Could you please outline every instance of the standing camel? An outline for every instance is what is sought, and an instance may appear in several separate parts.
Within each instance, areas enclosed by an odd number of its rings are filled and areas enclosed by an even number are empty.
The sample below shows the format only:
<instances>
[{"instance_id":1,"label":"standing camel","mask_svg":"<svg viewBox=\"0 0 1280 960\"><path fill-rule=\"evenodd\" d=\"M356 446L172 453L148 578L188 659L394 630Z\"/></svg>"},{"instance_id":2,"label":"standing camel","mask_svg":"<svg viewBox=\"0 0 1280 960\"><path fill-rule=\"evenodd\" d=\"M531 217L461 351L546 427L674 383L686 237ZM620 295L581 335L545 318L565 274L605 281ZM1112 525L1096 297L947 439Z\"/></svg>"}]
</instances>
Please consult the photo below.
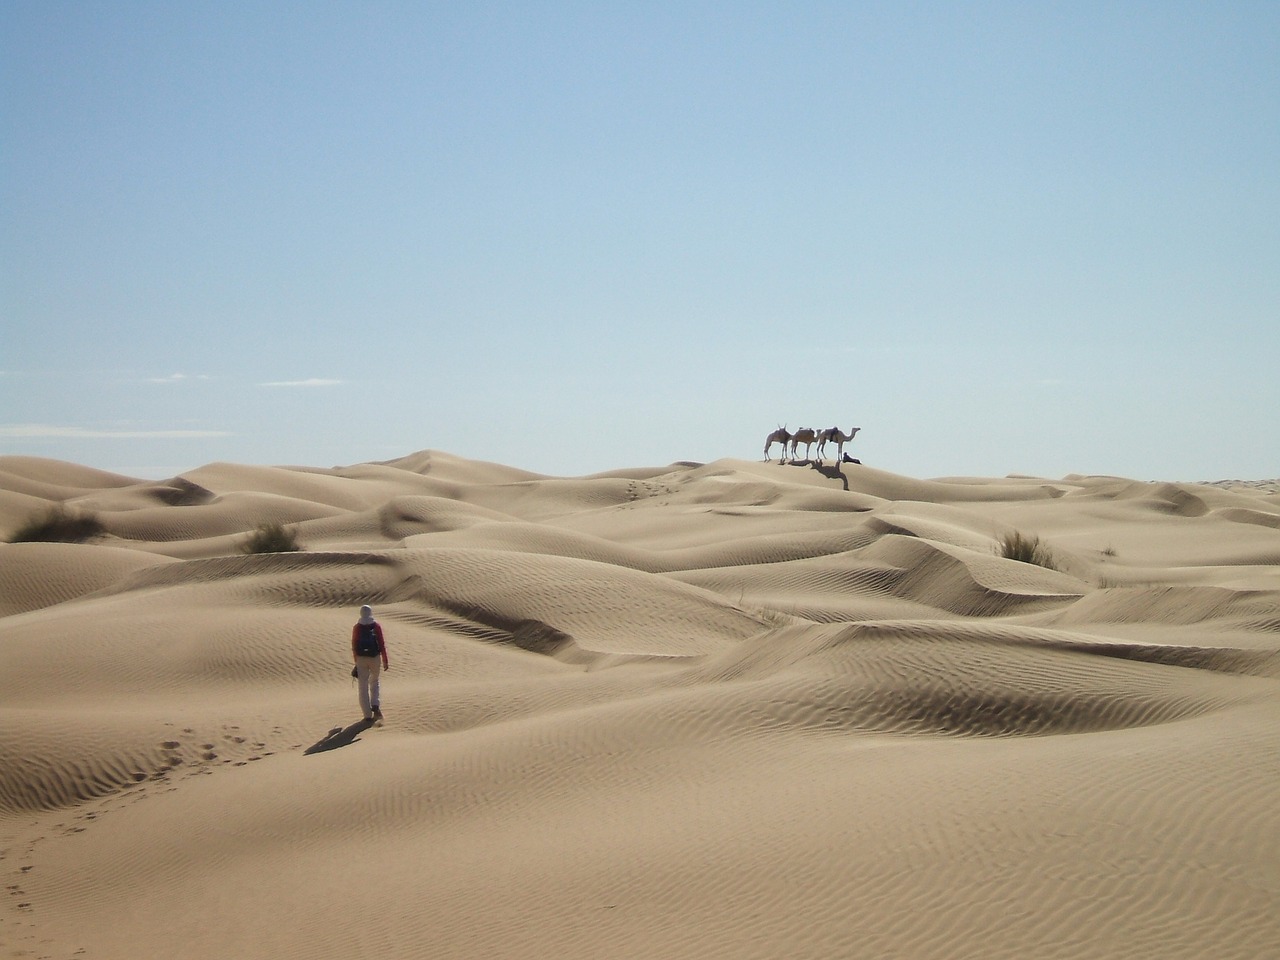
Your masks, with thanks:
<instances>
[{"instance_id":1,"label":"standing camel","mask_svg":"<svg viewBox=\"0 0 1280 960\"><path fill-rule=\"evenodd\" d=\"M848 434L843 434L837 426L820 431L817 439L818 451L818 461L822 461L826 444L831 441L837 444L837 453L836 458L838 464L843 458L843 447L845 443L851 441L861 428L853 426Z\"/></svg>"},{"instance_id":2,"label":"standing camel","mask_svg":"<svg viewBox=\"0 0 1280 960\"><path fill-rule=\"evenodd\" d=\"M787 454L788 446L792 438L792 434L783 425L773 432L767 437L764 448L764 458L766 462L770 460L770 450L773 444L777 443L781 445L782 449L781 457L785 460Z\"/></svg>"},{"instance_id":3,"label":"standing camel","mask_svg":"<svg viewBox=\"0 0 1280 960\"><path fill-rule=\"evenodd\" d=\"M792 454L791 458L794 462L797 456L798 446L803 443L806 447L806 461L810 455L810 450L817 437L816 432L811 428L802 428L792 435L791 442L791 450Z\"/></svg>"}]
</instances>

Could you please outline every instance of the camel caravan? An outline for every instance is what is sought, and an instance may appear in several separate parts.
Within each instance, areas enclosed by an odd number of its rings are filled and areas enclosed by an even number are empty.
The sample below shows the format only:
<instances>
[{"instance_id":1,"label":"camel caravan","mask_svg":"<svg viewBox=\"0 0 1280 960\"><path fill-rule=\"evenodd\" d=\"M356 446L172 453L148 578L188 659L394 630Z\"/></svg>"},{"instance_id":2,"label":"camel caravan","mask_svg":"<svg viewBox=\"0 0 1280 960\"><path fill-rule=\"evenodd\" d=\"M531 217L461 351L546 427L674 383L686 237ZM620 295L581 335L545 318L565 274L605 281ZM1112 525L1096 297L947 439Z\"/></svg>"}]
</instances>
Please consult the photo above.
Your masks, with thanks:
<instances>
[{"instance_id":1,"label":"camel caravan","mask_svg":"<svg viewBox=\"0 0 1280 960\"><path fill-rule=\"evenodd\" d=\"M779 444L781 448L780 462L804 463L809 462L813 445L817 446L817 463L822 463L827 445L834 443L836 447L836 462L860 462L844 453L844 445L852 440L861 428L852 426L847 434L835 427L815 431L813 428L801 428L792 434L784 425L767 436L764 449L764 461L771 461L771 449L774 444ZM805 449L805 455L802 460L798 456L799 447L803 445Z\"/></svg>"}]
</instances>

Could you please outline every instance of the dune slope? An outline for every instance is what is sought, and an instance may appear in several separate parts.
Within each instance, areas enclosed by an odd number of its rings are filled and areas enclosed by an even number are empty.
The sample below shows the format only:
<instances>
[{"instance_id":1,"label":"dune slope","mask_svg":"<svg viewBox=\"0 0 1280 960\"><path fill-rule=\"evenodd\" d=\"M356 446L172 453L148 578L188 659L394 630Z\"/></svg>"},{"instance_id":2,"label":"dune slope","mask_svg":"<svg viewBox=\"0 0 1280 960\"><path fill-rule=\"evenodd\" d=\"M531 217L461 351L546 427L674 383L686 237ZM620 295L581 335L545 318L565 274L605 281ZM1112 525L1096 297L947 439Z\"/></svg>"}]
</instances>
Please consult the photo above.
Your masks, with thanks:
<instances>
[{"instance_id":1,"label":"dune slope","mask_svg":"<svg viewBox=\"0 0 1280 960\"><path fill-rule=\"evenodd\" d=\"M351 958L1183 957L1267 957L1280 947L1280 502L1269 485L1148 483L1112 477L912 479L854 464L821 468L728 460L558 478L425 450L394 461L326 469L211 464L158 484L37 458L0 457L0 529L55 505L99 515L108 534L90 543L0 543L0 957ZM349 633L360 603L372 603L389 639L382 726L361 722L350 673ZM304 550L247 557L238 547L258 523L291 524ZM1053 569L1000 557L996 541L1011 530L1040 538L1053 553Z\"/></svg>"}]
</instances>

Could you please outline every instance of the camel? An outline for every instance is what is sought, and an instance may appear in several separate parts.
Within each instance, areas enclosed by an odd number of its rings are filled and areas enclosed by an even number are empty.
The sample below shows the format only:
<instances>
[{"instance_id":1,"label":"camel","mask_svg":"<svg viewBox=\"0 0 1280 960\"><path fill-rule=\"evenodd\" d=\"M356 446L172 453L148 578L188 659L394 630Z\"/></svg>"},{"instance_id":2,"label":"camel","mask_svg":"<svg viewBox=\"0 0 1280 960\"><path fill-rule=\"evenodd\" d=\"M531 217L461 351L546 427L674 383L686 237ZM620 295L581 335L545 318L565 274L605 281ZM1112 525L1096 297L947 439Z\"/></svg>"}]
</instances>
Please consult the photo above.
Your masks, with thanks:
<instances>
[{"instance_id":1,"label":"camel","mask_svg":"<svg viewBox=\"0 0 1280 960\"><path fill-rule=\"evenodd\" d=\"M823 429L818 435L817 440L818 449L817 454L819 462L822 461L827 443L832 442L837 443L837 451L836 460L838 464L843 458L843 447L845 443L851 441L861 428L853 426L848 434L842 433L838 427Z\"/></svg>"},{"instance_id":2,"label":"camel","mask_svg":"<svg viewBox=\"0 0 1280 960\"><path fill-rule=\"evenodd\" d=\"M764 458L766 462L770 460L770 449L774 443L780 444L782 448L781 458L785 460L787 454L788 446L792 438L791 433L783 426L781 426L767 437L764 449Z\"/></svg>"},{"instance_id":3,"label":"camel","mask_svg":"<svg viewBox=\"0 0 1280 960\"><path fill-rule=\"evenodd\" d=\"M803 443L806 447L806 460L810 455L810 448L817 438L816 432L811 428L802 428L792 435L791 442L791 459L795 461L799 445Z\"/></svg>"}]
</instances>

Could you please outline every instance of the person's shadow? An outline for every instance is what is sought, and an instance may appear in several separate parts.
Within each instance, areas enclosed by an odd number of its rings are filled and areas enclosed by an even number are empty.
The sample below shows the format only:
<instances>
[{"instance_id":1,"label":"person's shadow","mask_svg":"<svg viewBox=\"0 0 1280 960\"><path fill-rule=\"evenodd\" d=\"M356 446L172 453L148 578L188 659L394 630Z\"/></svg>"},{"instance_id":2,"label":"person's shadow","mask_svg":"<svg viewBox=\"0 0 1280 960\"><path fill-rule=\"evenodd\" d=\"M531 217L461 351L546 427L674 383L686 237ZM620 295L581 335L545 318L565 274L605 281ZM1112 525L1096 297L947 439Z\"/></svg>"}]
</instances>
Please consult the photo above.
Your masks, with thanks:
<instances>
[{"instance_id":1,"label":"person's shadow","mask_svg":"<svg viewBox=\"0 0 1280 960\"><path fill-rule=\"evenodd\" d=\"M355 742L359 738L359 734L373 726L375 721L362 719L345 728L335 727L323 738L304 751L304 755L309 755L332 750L347 746Z\"/></svg>"}]
</instances>

